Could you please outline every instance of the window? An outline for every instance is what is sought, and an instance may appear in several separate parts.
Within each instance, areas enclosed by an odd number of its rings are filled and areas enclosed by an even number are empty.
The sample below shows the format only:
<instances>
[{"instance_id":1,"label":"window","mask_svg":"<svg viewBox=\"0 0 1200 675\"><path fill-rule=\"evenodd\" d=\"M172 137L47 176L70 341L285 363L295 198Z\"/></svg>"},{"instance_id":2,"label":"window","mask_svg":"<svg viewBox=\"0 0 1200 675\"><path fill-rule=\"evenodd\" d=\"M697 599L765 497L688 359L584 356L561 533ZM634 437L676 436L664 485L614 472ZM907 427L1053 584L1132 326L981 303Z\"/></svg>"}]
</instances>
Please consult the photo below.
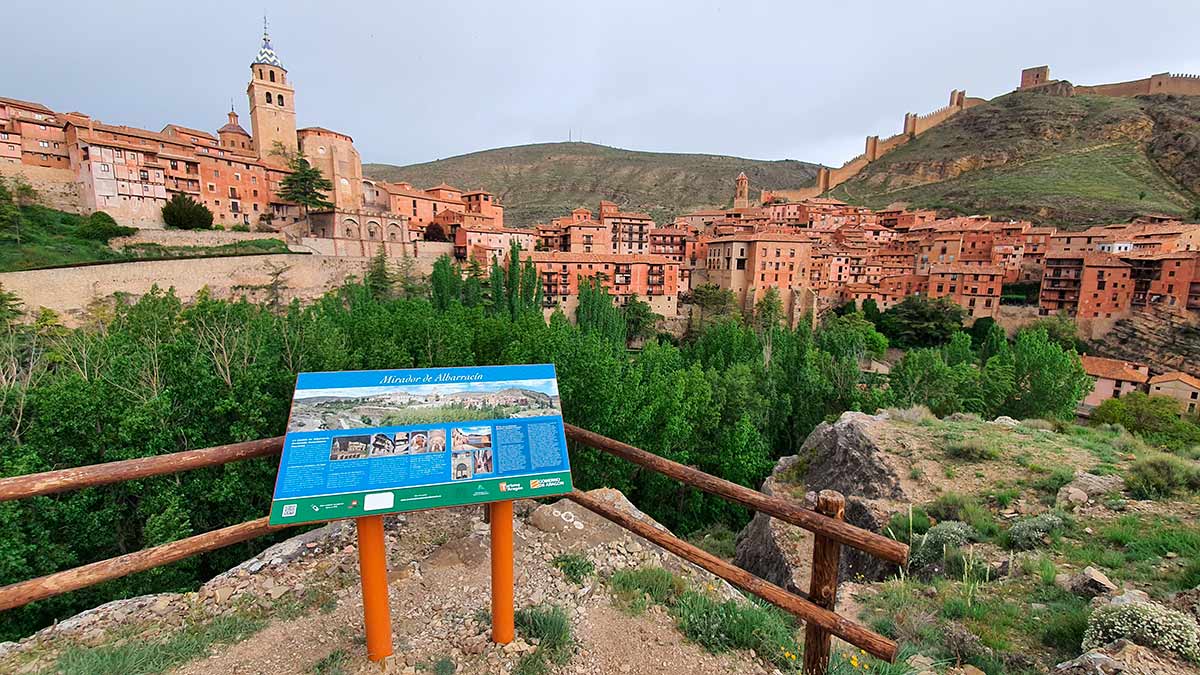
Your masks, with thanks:
<instances>
[{"instance_id":1,"label":"window","mask_svg":"<svg viewBox=\"0 0 1200 675\"><path fill-rule=\"evenodd\" d=\"M39 146L44 148L48 148L49 146L49 142L42 140L43 141L39 141Z\"/></svg>"},{"instance_id":2,"label":"window","mask_svg":"<svg viewBox=\"0 0 1200 675\"><path fill-rule=\"evenodd\" d=\"M282 107L283 106L285 105L284 100L284 98L282 94L278 95L277 96L278 105Z\"/></svg>"},{"instance_id":3,"label":"window","mask_svg":"<svg viewBox=\"0 0 1200 675\"><path fill-rule=\"evenodd\" d=\"M105 173L110 173L111 169L110 165L106 163L100 163L99 168L100 172Z\"/></svg>"},{"instance_id":4,"label":"window","mask_svg":"<svg viewBox=\"0 0 1200 675\"><path fill-rule=\"evenodd\" d=\"M252 185L256 185L257 183L257 177L255 176L251 176L251 183Z\"/></svg>"},{"instance_id":5,"label":"window","mask_svg":"<svg viewBox=\"0 0 1200 675\"><path fill-rule=\"evenodd\" d=\"M265 97L266 103L271 104L269 103L273 103L273 99L272 94L271 92L266 92Z\"/></svg>"},{"instance_id":6,"label":"window","mask_svg":"<svg viewBox=\"0 0 1200 675\"><path fill-rule=\"evenodd\" d=\"M139 177L141 181L149 181L149 176L148 171L144 170L139 170Z\"/></svg>"},{"instance_id":7,"label":"window","mask_svg":"<svg viewBox=\"0 0 1200 675\"><path fill-rule=\"evenodd\" d=\"M270 82L275 82L276 80L274 71L268 71L269 77Z\"/></svg>"}]
</instances>

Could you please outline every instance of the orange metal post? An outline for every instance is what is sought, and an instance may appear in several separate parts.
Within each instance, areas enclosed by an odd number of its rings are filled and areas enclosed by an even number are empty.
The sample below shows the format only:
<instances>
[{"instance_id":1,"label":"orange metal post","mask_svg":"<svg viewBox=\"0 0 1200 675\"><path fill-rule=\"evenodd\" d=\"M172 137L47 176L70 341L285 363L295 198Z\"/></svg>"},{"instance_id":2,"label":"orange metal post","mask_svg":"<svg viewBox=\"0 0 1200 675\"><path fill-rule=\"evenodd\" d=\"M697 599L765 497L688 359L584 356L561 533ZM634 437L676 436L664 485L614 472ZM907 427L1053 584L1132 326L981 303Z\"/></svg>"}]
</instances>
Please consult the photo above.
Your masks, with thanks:
<instances>
[{"instance_id":1,"label":"orange metal post","mask_svg":"<svg viewBox=\"0 0 1200 675\"><path fill-rule=\"evenodd\" d=\"M490 503L491 559L492 609L493 627L492 638L495 643L506 644L514 640L514 586L513 581L514 567L513 544L513 508L511 500Z\"/></svg>"},{"instance_id":2,"label":"orange metal post","mask_svg":"<svg viewBox=\"0 0 1200 675\"><path fill-rule=\"evenodd\" d=\"M383 515L356 518L366 637L368 657L371 661L379 661L393 654L390 614Z\"/></svg>"}]
</instances>

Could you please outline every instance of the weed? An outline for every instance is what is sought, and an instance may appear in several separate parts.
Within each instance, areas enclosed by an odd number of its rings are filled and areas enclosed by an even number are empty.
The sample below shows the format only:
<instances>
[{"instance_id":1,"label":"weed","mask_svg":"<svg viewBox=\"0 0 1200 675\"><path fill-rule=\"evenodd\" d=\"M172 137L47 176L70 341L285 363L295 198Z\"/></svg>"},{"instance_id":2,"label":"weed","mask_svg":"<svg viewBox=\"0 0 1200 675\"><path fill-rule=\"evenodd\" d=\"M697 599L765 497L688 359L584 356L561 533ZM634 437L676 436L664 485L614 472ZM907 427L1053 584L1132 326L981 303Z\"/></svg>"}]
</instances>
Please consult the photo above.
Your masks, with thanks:
<instances>
[{"instance_id":1,"label":"weed","mask_svg":"<svg viewBox=\"0 0 1200 675\"><path fill-rule=\"evenodd\" d=\"M457 667L453 660L448 657L443 656L432 662L419 664L415 667L419 670L432 672L435 675L452 675L457 671Z\"/></svg>"},{"instance_id":2,"label":"weed","mask_svg":"<svg viewBox=\"0 0 1200 675\"><path fill-rule=\"evenodd\" d=\"M681 578L662 568L652 567L642 567L631 570L621 570L614 573L610 579L610 584L619 599L630 600L643 596L659 604L673 605L684 590L684 584Z\"/></svg>"},{"instance_id":3,"label":"weed","mask_svg":"<svg viewBox=\"0 0 1200 675\"><path fill-rule=\"evenodd\" d=\"M546 607L539 606L518 610L514 617L515 626L525 637L539 641L537 649L522 658L514 672L520 675L540 675L549 671L549 663L560 665L570 659L572 642L570 622L564 610L558 606Z\"/></svg>"},{"instance_id":4,"label":"weed","mask_svg":"<svg viewBox=\"0 0 1200 675\"><path fill-rule=\"evenodd\" d=\"M923 477L924 473L920 467L914 465L910 467L909 474L910 479L914 480L918 480Z\"/></svg>"},{"instance_id":5,"label":"weed","mask_svg":"<svg viewBox=\"0 0 1200 675\"><path fill-rule=\"evenodd\" d=\"M1200 467L1194 462L1166 453L1156 453L1137 460L1130 468L1127 481L1131 495L1139 499L1153 499L1168 498L1180 493L1200 491Z\"/></svg>"},{"instance_id":6,"label":"weed","mask_svg":"<svg viewBox=\"0 0 1200 675\"><path fill-rule=\"evenodd\" d=\"M908 511L899 512L892 515L884 531L892 538L905 543L911 543L916 535L923 535L931 528L932 522L924 510L919 507L910 507Z\"/></svg>"},{"instance_id":7,"label":"weed","mask_svg":"<svg viewBox=\"0 0 1200 675\"><path fill-rule=\"evenodd\" d=\"M1006 542L1009 547L1018 550L1028 550L1042 545L1047 537L1051 537L1059 533L1065 525L1064 519L1059 515L1052 513L1044 513L1018 521L1007 531Z\"/></svg>"},{"instance_id":8,"label":"weed","mask_svg":"<svg viewBox=\"0 0 1200 675\"><path fill-rule=\"evenodd\" d=\"M799 657L800 649L794 638L796 627L790 616L775 608L759 602L741 603L730 600L722 602L694 590L683 593L673 611L678 627L685 636L711 652L717 653L733 649L752 650L778 667L792 669Z\"/></svg>"},{"instance_id":9,"label":"weed","mask_svg":"<svg viewBox=\"0 0 1200 675\"><path fill-rule=\"evenodd\" d=\"M948 465L944 467L944 476L948 479L954 479L956 476L956 471L954 467Z\"/></svg>"},{"instance_id":10,"label":"weed","mask_svg":"<svg viewBox=\"0 0 1200 675\"><path fill-rule=\"evenodd\" d=\"M566 578L576 584L582 584L594 573L595 567L592 561L584 555L572 553L563 553L553 559L554 566L561 570Z\"/></svg>"},{"instance_id":11,"label":"weed","mask_svg":"<svg viewBox=\"0 0 1200 675\"><path fill-rule=\"evenodd\" d=\"M339 649L332 652L317 662L313 667L313 675L346 675L346 668L349 663L349 655L343 650Z\"/></svg>"},{"instance_id":12,"label":"weed","mask_svg":"<svg viewBox=\"0 0 1200 675\"><path fill-rule=\"evenodd\" d=\"M1035 481L1032 486L1036 489L1048 495L1053 496L1057 495L1058 490L1069 483L1074 479L1074 473L1070 468L1062 467L1057 467L1050 471L1049 475Z\"/></svg>"},{"instance_id":13,"label":"weed","mask_svg":"<svg viewBox=\"0 0 1200 675\"><path fill-rule=\"evenodd\" d=\"M979 438L969 438L947 445L945 452L947 457L972 462L979 461L999 459L1000 453L994 446Z\"/></svg>"},{"instance_id":14,"label":"weed","mask_svg":"<svg viewBox=\"0 0 1200 675\"><path fill-rule=\"evenodd\" d=\"M918 424L926 422L936 421L937 417L925 406L921 405L917 405L906 409L888 408L885 411L890 419L913 424Z\"/></svg>"},{"instance_id":15,"label":"weed","mask_svg":"<svg viewBox=\"0 0 1200 675\"><path fill-rule=\"evenodd\" d=\"M994 492L991 496L1000 508L1006 508L1012 504L1020 495L1020 490L1015 488L1010 488Z\"/></svg>"}]
</instances>

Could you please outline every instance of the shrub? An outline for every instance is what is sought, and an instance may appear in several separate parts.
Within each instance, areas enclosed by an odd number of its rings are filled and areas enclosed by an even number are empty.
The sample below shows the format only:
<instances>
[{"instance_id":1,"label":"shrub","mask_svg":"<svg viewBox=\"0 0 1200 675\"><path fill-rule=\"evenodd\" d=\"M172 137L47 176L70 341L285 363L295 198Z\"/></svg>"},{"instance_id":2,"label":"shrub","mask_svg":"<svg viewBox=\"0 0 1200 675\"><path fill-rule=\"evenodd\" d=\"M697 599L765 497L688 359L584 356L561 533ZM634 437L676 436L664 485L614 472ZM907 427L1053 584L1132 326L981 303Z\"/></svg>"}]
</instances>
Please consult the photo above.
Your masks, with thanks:
<instances>
[{"instance_id":1,"label":"shrub","mask_svg":"<svg viewBox=\"0 0 1200 675\"><path fill-rule=\"evenodd\" d=\"M687 538L688 542L718 557L728 560L734 558L736 551L736 538L737 534L724 523L715 523L692 533Z\"/></svg>"},{"instance_id":2,"label":"shrub","mask_svg":"<svg viewBox=\"0 0 1200 675\"><path fill-rule=\"evenodd\" d=\"M970 502L969 498L957 493L949 492L940 496L935 500L924 507L925 512L931 517L939 521L962 520L962 510L965 505Z\"/></svg>"},{"instance_id":3,"label":"shrub","mask_svg":"<svg viewBox=\"0 0 1200 675\"><path fill-rule=\"evenodd\" d=\"M250 232L250 226L245 224L236 224L231 227L231 231L238 232Z\"/></svg>"},{"instance_id":4,"label":"shrub","mask_svg":"<svg viewBox=\"0 0 1200 675\"><path fill-rule=\"evenodd\" d=\"M626 596L645 595L657 603L666 604L673 604L682 593L684 589L683 581L678 577L667 570L656 567L643 567L630 570L621 570L614 573L609 581L616 594Z\"/></svg>"},{"instance_id":5,"label":"shrub","mask_svg":"<svg viewBox=\"0 0 1200 675\"><path fill-rule=\"evenodd\" d=\"M924 535L932 527L932 522L924 510L919 507L911 507L908 511L904 511L893 514L890 519L885 531L892 538L905 543L910 543L917 536Z\"/></svg>"},{"instance_id":6,"label":"shrub","mask_svg":"<svg viewBox=\"0 0 1200 675\"><path fill-rule=\"evenodd\" d=\"M561 570L566 578L576 584L581 584L594 573L594 565L590 559L583 555L566 553L561 554L554 558L553 563L557 568Z\"/></svg>"},{"instance_id":7,"label":"shrub","mask_svg":"<svg viewBox=\"0 0 1200 675\"><path fill-rule=\"evenodd\" d=\"M1054 422L1036 418L1021 421L1021 426L1032 430L1049 431L1056 431L1058 427Z\"/></svg>"},{"instance_id":8,"label":"shrub","mask_svg":"<svg viewBox=\"0 0 1200 675\"><path fill-rule=\"evenodd\" d=\"M1157 453L1138 460L1130 467L1127 482L1131 495L1139 499L1151 499L1168 498L1178 493L1200 491L1200 467L1194 462L1164 453Z\"/></svg>"},{"instance_id":9,"label":"shrub","mask_svg":"<svg viewBox=\"0 0 1200 675\"><path fill-rule=\"evenodd\" d=\"M970 438L949 444L946 448L946 455L950 458L968 461L980 461L998 459L999 451L981 439L975 438Z\"/></svg>"},{"instance_id":10,"label":"shrub","mask_svg":"<svg viewBox=\"0 0 1200 675\"><path fill-rule=\"evenodd\" d=\"M954 521L947 521L939 523L928 530L911 551L909 560L910 568L919 569L943 560L949 552L977 539L979 535L975 529L965 523Z\"/></svg>"},{"instance_id":11,"label":"shrub","mask_svg":"<svg viewBox=\"0 0 1200 675\"><path fill-rule=\"evenodd\" d=\"M1194 662L1200 661L1200 627L1193 618L1184 613L1151 603L1130 603L1121 605L1108 605L1097 609L1092 613L1083 637L1082 649L1086 651L1105 645L1115 640L1124 638L1143 646L1170 650Z\"/></svg>"},{"instance_id":12,"label":"shrub","mask_svg":"<svg viewBox=\"0 0 1200 675\"><path fill-rule=\"evenodd\" d=\"M180 229L211 229L213 224L213 214L207 207L183 193L177 193L162 207L162 216L166 227Z\"/></svg>"},{"instance_id":13,"label":"shrub","mask_svg":"<svg viewBox=\"0 0 1200 675\"><path fill-rule=\"evenodd\" d=\"M525 675L531 675L549 672L547 661L559 664L565 663L570 658L572 641L570 621L562 608L557 606L543 607L522 608L514 614L514 626L524 635L537 640L538 646L534 652L526 654L518 664L515 672Z\"/></svg>"},{"instance_id":14,"label":"shrub","mask_svg":"<svg viewBox=\"0 0 1200 675\"><path fill-rule=\"evenodd\" d=\"M752 650L778 667L791 670L796 664L800 651L795 639L796 627L792 619L782 611L758 602L719 601L698 592L686 592L673 611L679 629L687 638L714 653L735 649Z\"/></svg>"},{"instance_id":15,"label":"shrub","mask_svg":"<svg viewBox=\"0 0 1200 675\"><path fill-rule=\"evenodd\" d=\"M1064 518L1054 513L1044 513L1039 515L1030 517L1017 522L1010 529L1007 536L1009 547L1018 550L1029 550L1037 547L1042 544L1045 537L1059 531L1065 524Z\"/></svg>"},{"instance_id":16,"label":"shrub","mask_svg":"<svg viewBox=\"0 0 1200 675\"><path fill-rule=\"evenodd\" d=\"M112 238L131 235L136 232L136 228L125 227L118 225L110 215L102 211L98 211L93 213L80 224L76 231L77 236L84 239L107 242Z\"/></svg>"},{"instance_id":17,"label":"shrub","mask_svg":"<svg viewBox=\"0 0 1200 675\"><path fill-rule=\"evenodd\" d=\"M918 424L936 421L937 417L924 405L916 405L906 408L887 408L886 413L890 419L913 424Z\"/></svg>"}]
</instances>

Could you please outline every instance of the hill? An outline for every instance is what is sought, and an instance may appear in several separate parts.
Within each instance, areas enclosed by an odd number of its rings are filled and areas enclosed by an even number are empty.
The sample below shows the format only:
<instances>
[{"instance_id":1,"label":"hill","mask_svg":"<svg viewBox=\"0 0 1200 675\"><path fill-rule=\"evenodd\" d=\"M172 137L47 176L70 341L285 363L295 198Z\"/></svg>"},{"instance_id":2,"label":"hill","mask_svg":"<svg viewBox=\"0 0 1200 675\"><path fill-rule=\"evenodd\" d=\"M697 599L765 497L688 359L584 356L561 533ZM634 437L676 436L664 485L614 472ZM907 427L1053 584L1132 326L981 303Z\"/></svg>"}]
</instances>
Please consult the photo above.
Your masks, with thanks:
<instances>
[{"instance_id":1,"label":"hill","mask_svg":"<svg viewBox=\"0 0 1200 675\"><path fill-rule=\"evenodd\" d=\"M1084 95L1060 96L1037 92L1014 92L968 109L866 167L860 174L831 191L835 197L877 208L898 202L965 213L980 213L1074 227L1125 221L1141 213L1191 214L1200 198L1200 100L1195 97L1155 96L1125 98Z\"/></svg>"},{"instance_id":2,"label":"hill","mask_svg":"<svg viewBox=\"0 0 1200 675\"><path fill-rule=\"evenodd\" d=\"M792 160L764 161L717 155L641 152L579 142L535 144L488 150L410 166L364 164L364 175L388 181L406 181L421 188L444 182L463 188L484 188L498 195L506 208L506 223L526 225L565 215L572 209L583 205L594 210L601 199L613 200L625 210L650 213L660 223L688 210L731 205L734 177L743 170L753 185L793 189L813 182L818 165Z\"/></svg>"}]
</instances>

